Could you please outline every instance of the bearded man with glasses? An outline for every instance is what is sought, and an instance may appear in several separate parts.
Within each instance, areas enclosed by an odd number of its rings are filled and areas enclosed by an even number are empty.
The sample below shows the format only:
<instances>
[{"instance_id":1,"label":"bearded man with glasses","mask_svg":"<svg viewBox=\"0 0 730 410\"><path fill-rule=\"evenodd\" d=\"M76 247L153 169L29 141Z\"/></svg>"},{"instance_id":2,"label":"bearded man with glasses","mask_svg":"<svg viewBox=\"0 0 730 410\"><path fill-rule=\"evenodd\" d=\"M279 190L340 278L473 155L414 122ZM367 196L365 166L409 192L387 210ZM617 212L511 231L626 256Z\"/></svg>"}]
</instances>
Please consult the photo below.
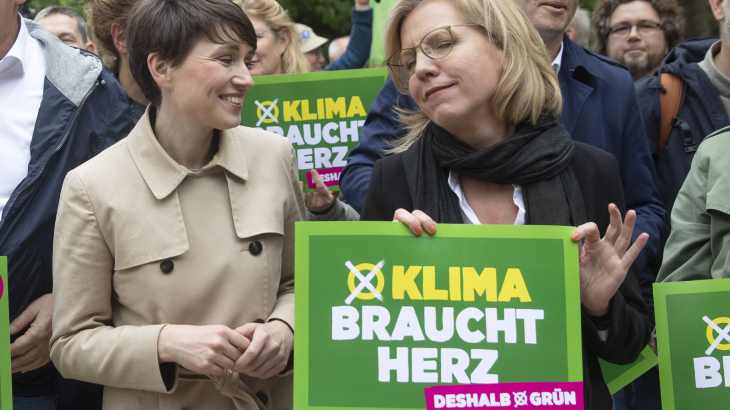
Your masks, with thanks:
<instances>
[{"instance_id":1,"label":"bearded man with glasses","mask_svg":"<svg viewBox=\"0 0 730 410\"><path fill-rule=\"evenodd\" d=\"M665 56L682 40L684 33L684 21L683 10L675 0L601 0L596 6L593 18L597 52L618 61L628 67L634 81L652 75L658 68Z\"/></svg>"}]
</instances>

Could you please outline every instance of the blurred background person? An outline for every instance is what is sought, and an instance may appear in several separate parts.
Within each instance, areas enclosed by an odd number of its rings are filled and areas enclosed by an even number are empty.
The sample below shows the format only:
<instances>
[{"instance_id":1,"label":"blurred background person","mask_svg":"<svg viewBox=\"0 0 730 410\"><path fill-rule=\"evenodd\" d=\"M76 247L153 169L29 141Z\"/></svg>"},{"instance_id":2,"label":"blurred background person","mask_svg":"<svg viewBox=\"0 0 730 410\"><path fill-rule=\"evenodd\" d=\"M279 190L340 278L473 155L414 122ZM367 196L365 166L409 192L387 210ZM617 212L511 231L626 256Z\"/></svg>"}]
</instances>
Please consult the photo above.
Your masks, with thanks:
<instances>
[{"instance_id":1,"label":"blurred background person","mask_svg":"<svg viewBox=\"0 0 730 410\"><path fill-rule=\"evenodd\" d=\"M302 40L301 49L309 65L309 72L318 72L322 70L325 60L322 51L323 46L327 43L327 39L315 34L311 27L297 23L296 25L297 31L301 36Z\"/></svg>"},{"instance_id":2,"label":"blurred background person","mask_svg":"<svg viewBox=\"0 0 730 410\"><path fill-rule=\"evenodd\" d=\"M83 18L71 9L64 6L50 6L40 11L36 16L34 20L49 31L67 45L86 50L96 54L96 46L92 40L89 30Z\"/></svg>"},{"instance_id":3,"label":"blurred background person","mask_svg":"<svg viewBox=\"0 0 730 410\"><path fill-rule=\"evenodd\" d=\"M344 43L344 47L340 48L338 57L334 59L330 58L330 63L323 69L327 71L353 69L363 68L369 59L373 34L372 33L373 12L369 5L368 0L356 0L351 14L352 27L349 41ZM322 71L324 62L323 49L327 39L316 35L311 28L302 24L297 24L303 40L302 49L310 65L310 72Z\"/></svg>"},{"instance_id":4,"label":"blurred background person","mask_svg":"<svg viewBox=\"0 0 730 410\"><path fill-rule=\"evenodd\" d=\"M590 13L585 9L579 7L568 26L565 30L565 32L571 40L580 46L585 48L589 48L590 26Z\"/></svg>"},{"instance_id":5,"label":"blurred background person","mask_svg":"<svg viewBox=\"0 0 730 410\"><path fill-rule=\"evenodd\" d=\"M310 72L310 66L301 49L302 39L295 25L284 8L276 0L235 0L234 2L240 6L252 22L257 38L256 54L251 63L250 71L252 76L300 73Z\"/></svg>"},{"instance_id":6,"label":"blurred background person","mask_svg":"<svg viewBox=\"0 0 730 410\"><path fill-rule=\"evenodd\" d=\"M635 84L649 142L658 176L659 189L667 209L672 209L677 195L689 172L697 148L706 136L722 128L730 126L730 51L728 41L730 30L730 2L719 0L709 0L713 12L721 27L721 38L714 37L690 39L676 46L664 60L655 75L640 80ZM669 104L675 103L678 109L667 118L663 118L661 97L665 95L660 89L670 90L674 88L679 92ZM670 123L668 128L663 127L662 123Z\"/></svg>"},{"instance_id":7,"label":"blurred background person","mask_svg":"<svg viewBox=\"0 0 730 410\"><path fill-rule=\"evenodd\" d=\"M350 36L345 36L337 38L331 42L328 48L328 54L329 62L331 63L337 60L342 54L347 47L350 40Z\"/></svg>"},{"instance_id":8,"label":"blurred background person","mask_svg":"<svg viewBox=\"0 0 730 410\"><path fill-rule=\"evenodd\" d=\"M593 15L593 25L596 42L596 51L611 58L628 67L634 81L653 74L658 68L664 58L683 38L685 25L683 9L678 5L676 0L600 0L595 7Z\"/></svg>"},{"instance_id":9,"label":"blurred background person","mask_svg":"<svg viewBox=\"0 0 730 410\"><path fill-rule=\"evenodd\" d=\"M127 23L132 8L139 0L90 0L91 8L87 14L95 36L100 45L100 54L126 92L128 99L129 107L127 111L135 125L142 116L149 101L144 95L132 76L129 66L126 38Z\"/></svg>"}]
</instances>

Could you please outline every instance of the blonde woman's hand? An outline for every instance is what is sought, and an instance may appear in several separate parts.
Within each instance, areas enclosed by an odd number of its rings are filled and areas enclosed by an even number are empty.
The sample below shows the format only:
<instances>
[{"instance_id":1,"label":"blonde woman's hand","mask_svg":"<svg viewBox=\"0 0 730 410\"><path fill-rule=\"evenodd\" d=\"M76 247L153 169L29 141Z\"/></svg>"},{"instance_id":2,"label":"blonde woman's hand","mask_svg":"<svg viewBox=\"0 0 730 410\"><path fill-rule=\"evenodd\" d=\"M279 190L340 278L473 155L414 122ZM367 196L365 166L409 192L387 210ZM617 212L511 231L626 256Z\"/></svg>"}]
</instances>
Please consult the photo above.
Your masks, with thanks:
<instances>
[{"instance_id":1,"label":"blonde woman's hand","mask_svg":"<svg viewBox=\"0 0 730 410\"><path fill-rule=\"evenodd\" d=\"M580 226L573 232L572 239L579 244L580 272L580 283L581 303L590 316L602 316L608 313L610 301L623 282L630 267L645 245L649 237L647 233L642 233L631 247L631 239L636 217L635 211L629 211L622 224L621 215L616 205L609 204L610 224L604 237L601 238L597 225L593 223L587 223Z\"/></svg>"},{"instance_id":2,"label":"blonde woman's hand","mask_svg":"<svg viewBox=\"0 0 730 410\"><path fill-rule=\"evenodd\" d=\"M236 331L251 341L251 343L240 358L235 363L234 371L258 378L265 379L273 376L284 370L293 347L293 331L287 324L279 320L272 320L266 323L249 323L236 329Z\"/></svg>"},{"instance_id":3,"label":"blonde woman's hand","mask_svg":"<svg viewBox=\"0 0 730 410\"><path fill-rule=\"evenodd\" d=\"M187 369L203 374L222 375L226 369L233 370L235 363L249 346L250 340L239 333L225 326L220 325L206 326L174 325L166 325L160 332L158 339L158 359L160 363L169 362L176 362Z\"/></svg>"},{"instance_id":4,"label":"blonde woman's hand","mask_svg":"<svg viewBox=\"0 0 730 410\"><path fill-rule=\"evenodd\" d=\"M415 210L411 213L401 207L394 212L393 222L401 222L407 225L413 233L419 236L425 231L433 235L437 231L435 222L425 213L419 210Z\"/></svg>"}]
</instances>

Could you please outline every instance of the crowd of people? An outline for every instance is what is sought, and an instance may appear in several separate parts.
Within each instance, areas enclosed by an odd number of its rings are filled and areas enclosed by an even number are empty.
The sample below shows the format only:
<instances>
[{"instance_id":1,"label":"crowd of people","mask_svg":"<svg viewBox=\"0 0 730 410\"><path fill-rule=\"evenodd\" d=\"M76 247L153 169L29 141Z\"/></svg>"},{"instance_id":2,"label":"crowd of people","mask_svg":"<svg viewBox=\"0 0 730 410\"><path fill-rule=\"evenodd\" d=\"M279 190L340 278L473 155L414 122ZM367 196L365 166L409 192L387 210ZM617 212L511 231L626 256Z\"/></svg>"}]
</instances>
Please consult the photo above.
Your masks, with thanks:
<instances>
[{"instance_id":1,"label":"crowd of people","mask_svg":"<svg viewBox=\"0 0 730 410\"><path fill-rule=\"evenodd\" d=\"M0 255L8 257L13 404L16 410L119 409L287 409L292 407L294 316L294 227L296 221L400 221L418 236L437 234L437 223L573 226L580 251L583 363L586 409L661 409L658 371L654 368L611 397L597 361L630 364L648 344L654 346L653 282L729 278L730 177L725 173L730 119L730 1L708 0L722 36L684 40L684 13L675 0L599 0L593 11L579 9L577 0L383 0L371 9L369 0L353 0L350 36L329 40L292 18L276 0L90 0L84 18L67 7L53 6L24 17L19 14L23 0L0 0ZM317 192L303 194L293 148L286 138L240 125L242 103L256 76L353 69L386 65L390 75L371 107L357 143L340 177L341 192L330 192L313 169Z\"/></svg>"}]
</instances>

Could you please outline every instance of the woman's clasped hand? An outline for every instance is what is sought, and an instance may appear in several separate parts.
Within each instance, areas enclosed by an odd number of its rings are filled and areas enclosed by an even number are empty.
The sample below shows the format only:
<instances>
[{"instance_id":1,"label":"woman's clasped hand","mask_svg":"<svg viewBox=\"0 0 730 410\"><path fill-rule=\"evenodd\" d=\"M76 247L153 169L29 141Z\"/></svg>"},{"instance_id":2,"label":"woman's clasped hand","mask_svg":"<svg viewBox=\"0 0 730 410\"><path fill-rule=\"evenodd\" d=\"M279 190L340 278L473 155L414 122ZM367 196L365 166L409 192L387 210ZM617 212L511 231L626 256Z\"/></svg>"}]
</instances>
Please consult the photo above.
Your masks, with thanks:
<instances>
[{"instance_id":1,"label":"woman's clasped hand","mask_svg":"<svg viewBox=\"0 0 730 410\"><path fill-rule=\"evenodd\" d=\"M645 245L650 235L642 233L630 247L636 216L636 211L628 211L624 222L618 207L614 204L610 204L608 208L610 216L610 225L602 239L598 227L593 221L578 226L570 238L578 243L579 249L580 282L581 302L584 308L589 315L598 317L607 314L610 308L610 301L623 282L630 267ZM434 235L437 231L436 224L432 218L420 210L415 210L411 213L402 208L395 211L393 222L403 222L415 235L421 235L424 231Z\"/></svg>"},{"instance_id":2,"label":"woman's clasped hand","mask_svg":"<svg viewBox=\"0 0 730 410\"><path fill-rule=\"evenodd\" d=\"M293 343L293 332L283 321L273 320L267 323L249 323L233 330L223 325L198 326L180 325L167 325L161 330L158 340L158 359L160 363L175 362L188 369L203 374L220 375L228 370L263 379L276 375L285 369Z\"/></svg>"}]
</instances>

